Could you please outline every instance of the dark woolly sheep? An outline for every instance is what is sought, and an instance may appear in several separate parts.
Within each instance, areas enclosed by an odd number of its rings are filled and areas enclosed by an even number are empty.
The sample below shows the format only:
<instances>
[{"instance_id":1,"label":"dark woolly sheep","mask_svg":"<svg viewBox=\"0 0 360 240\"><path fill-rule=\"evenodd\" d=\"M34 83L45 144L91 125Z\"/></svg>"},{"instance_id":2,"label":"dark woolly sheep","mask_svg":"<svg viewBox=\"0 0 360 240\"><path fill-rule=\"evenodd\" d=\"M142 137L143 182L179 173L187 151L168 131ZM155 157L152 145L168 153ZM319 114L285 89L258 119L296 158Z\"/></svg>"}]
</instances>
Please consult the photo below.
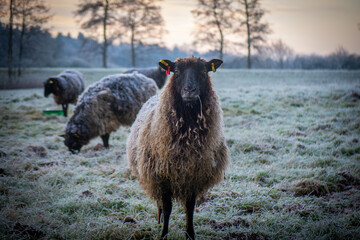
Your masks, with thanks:
<instances>
[{"instance_id":1,"label":"dark woolly sheep","mask_svg":"<svg viewBox=\"0 0 360 240\"><path fill-rule=\"evenodd\" d=\"M88 87L80 97L75 109L73 116L68 121L65 132L65 144L71 152L79 152L82 146L88 144L90 140L100 135L105 147L109 148L109 137L111 132L115 131L122 125L129 126L133 123L140 108L148 99L156 93L158 89L155 82L151 79L141 74L135 73L130 74L118 74L105 77L104 78Z\"/></svg>"},{"instance_id":2,"label":"dark woolly sheep","mask_svg":"<svg viewBox=\"0 0 360 240\"><path fill-rule=\"evenodd\" d=\"M166 238L168 232L169 220L172 208L172 199L182 201L186 212L187 238L194 239L195 237L193 226L193 215L196 198L206 192L210 188L224 179L224 173L229 161L229 154L223 131L222 111L216 94L213 89L208 72L215 71L222 64L221 60L214 59L208 62L199 58L192 57L188 58L179 58L174 62L163 60L158 64L174 73L159 96L154 96L145 103L139 113L132 127L127 142L127 155L132 172L138 179L141 186L150 198L157 202L158 210L158 221L163 220L162 238Z\"/></svg>"},{"instance_id":3,"label":"dark woolly sheep","mask_svg":"<svg viewBox=\"0 0 360 240\"><path fill-rule=\"evenodd\" d=\"M56 104L61 104L63 109L63 113L65 117L67 116L68 104L72 103L76 105L78 96L83 92L85 87L83 74L75 70L65 70L65 71L55 76L51 77L44 82L44 97L48 97L52 92L54 100Z\"/></svg>"},{"instance_id":4,"label":"dark woolly sheep","mask_svg":"<svg viewBox=\"0 0 360 240\"><path fill-rule=\"evenodd\" d=\"M159 89L161 89L164 85L166 81L167 77L166 71L161 67L159 65L158 67L144 68L138 68L130 69L124 72L125 73L131 73L136 71L148 77L153 79L156 83Z\"/></svg>"}]
</instances>

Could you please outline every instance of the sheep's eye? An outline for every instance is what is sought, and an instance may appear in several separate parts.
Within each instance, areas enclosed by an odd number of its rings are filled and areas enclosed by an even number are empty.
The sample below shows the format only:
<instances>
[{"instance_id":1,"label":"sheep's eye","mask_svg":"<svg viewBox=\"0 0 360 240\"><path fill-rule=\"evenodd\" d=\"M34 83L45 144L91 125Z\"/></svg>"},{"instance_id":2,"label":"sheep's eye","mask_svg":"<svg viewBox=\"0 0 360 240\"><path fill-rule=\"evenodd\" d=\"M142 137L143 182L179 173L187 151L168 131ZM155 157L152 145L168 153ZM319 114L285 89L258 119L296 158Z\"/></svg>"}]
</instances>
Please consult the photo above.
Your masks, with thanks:
<instances>
[{"instance_id":1,"label":"sheep's eye","mask_svg":"<svg viewBox=\"0 0 360 240\"><path fill-rule=\"evenodd\" d=\"M175 74L179 74L181 72L179 70L175 70L174 72Z\"/></svg>"},{"instance_id":2,"label":"sheep's eye","mask_svg":"<svg viewBox=\"0 0 360 240\"><path fill-rule=\"evenodd\" d=\"M205 74L206 76L207 72L206 70L205 70L203 70L203 74Z\"/></svg>"}]
</instances>

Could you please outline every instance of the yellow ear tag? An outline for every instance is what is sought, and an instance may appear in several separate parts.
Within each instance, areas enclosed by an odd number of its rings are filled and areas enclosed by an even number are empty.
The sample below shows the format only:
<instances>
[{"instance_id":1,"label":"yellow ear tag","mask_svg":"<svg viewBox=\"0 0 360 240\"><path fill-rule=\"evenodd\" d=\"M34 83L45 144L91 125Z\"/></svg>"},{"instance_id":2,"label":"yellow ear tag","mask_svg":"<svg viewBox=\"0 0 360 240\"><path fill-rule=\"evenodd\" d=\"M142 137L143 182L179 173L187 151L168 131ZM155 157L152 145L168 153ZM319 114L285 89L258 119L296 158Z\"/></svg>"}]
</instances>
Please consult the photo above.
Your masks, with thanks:
<instances>
[{"instance_id":1,"label":"yellow ear tag","mask_svg":"<svg viewBox=\"0 0 360 240\"><path fill-rule=\"evenodd\" d=\"M216 70L214 66L214 63L211 63L213 73L214 72L216 72Z\"/></svg>"},{"instance_id":2,"label":"yellow ear tag","mask_svg":"<svg viewBox=\"0 0 360 240\"><path fill-rule=\"evenodd\" d=\"M160 62L166 66L168 66L168 63L163 60L160 60Z\"/></svg>"},{"instance_id":3,"label":"yellow ear tag","mask_svg":"<svg viewBox=\"0 0 360 240\"><path fill-rule=\"evenodd\" d=\"M51 80L48 82L51 84L53 84L53 81Z\"/></svg>"},{"instance_id":4,"label":"yellow ear tag","mask_svg":"<svg viewBox=\"0 0 360 240\"><path fill-rule=\"evenodd\" d=\"M170 67L168 63L163 60L160 60L161 63L168 67L167 71L166 72L167 75L170 75Z\"/></svg>"}]
</instances>

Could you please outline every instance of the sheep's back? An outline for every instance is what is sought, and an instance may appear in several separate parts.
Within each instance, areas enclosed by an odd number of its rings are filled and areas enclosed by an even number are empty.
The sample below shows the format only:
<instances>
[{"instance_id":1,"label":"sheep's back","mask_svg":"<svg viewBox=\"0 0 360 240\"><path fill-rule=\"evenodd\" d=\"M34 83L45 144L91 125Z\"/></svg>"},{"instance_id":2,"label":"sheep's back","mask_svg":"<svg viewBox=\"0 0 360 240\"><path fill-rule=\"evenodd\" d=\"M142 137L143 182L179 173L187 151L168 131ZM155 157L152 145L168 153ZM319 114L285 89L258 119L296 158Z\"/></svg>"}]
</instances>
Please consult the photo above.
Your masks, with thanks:
<instances>
[{"instance_id":1,"label":"sheep's back","mask_svg":"<svg viewBox=\"0 0 360 240\"><path fill-rule=\"evenodd\" d=\"M86 120L86 123L90 126L98 126L93 128L100 132L93 135L102 135L109 132L117 130L120 125L131 125L134 121L139 110L144 102L149 98L156 93L157 89L155 82L151 79L139 74L118 74L108 76L89 86L80 97L75 109L74 115L79 115L78 122Z\"/></svg>"},{"instance_id":2,"label":"sheep's back","mask_svg":"<svg viewBox=\"0 0 360 240\"><path fill-rule=\"evenodd\" d=\"M84 90L85 85L84 83L84 79L83 75L79 72L75 70L66 70L55 77L58 79L59 84L62 88L63 89L58 96L53 95L54 99L57 104L66 104L71 103L76 104L78 97Z\"/></svg>"},{"instance_id":3,"label":"sheep's back","mask_svg":"<svg viewBox=\"0 0 360 240\"><path fill-rule=\"evenodd\" d=\"M115 101L112 106L115 113L123 124L130 125L134 122L137 115L141 107L151 96L155 95L158 89L155 82L151 79L141 74L135 73L130 74L126 74L114 75L113 78L106 79L104 82L111 91L115 98Z\"/></svg>"},{"instance_id":4,"label":"sheep's back","mask_svg":"<svg viewBox=\"0 0 360 240\"><path fill-rule=\"evenodd\" d=\"M150 68L142 68L136 69L136 68L125 71L125 73L130 73L137 72L142 74L154 80L156 83L159 89L163 87L165 83L167 77L165 71L158 67L152 67Z\"/></svg>"}]
</instances>

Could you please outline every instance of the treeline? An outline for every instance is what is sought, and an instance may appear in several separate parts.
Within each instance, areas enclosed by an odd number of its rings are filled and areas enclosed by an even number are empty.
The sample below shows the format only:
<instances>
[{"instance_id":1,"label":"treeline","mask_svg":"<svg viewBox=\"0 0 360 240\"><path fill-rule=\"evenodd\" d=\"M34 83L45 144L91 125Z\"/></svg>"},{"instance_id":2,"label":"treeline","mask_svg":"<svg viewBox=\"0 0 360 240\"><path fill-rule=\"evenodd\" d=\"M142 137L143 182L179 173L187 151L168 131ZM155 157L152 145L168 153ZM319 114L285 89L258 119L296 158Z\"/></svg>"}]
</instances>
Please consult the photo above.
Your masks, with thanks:
<instances>
[{"instance_id":1,"label":"treeline","mask_svg":"<svg viewBox=\"0 0 360 240\"><path fill-rule=\"evenodd\" d=\"M86 37L80 32L76 38L59 33L56 37L52 37L49 32L38 27L32 27L26 30L25 39L26 47L23 51L22 67L102 67L102 43ZM165 58L173 59L175 57L184 57L190 54L186 51L175 48L173 50L157 45L146 45L138 44L135 46L138 53L136 57L137 66L147 67L148 66L154 66L160 59ZM107 58L109 67L129 67L132 65L131 52L131 45L124 43L119 45L109 45L108 57ZM0 23L0 67L7 67L8 38L9 26ZM13 28L13 55L18 56L20 32L19 28ZM14 57L13 62L15 67L18 63L18 58ZM196 52L192 53L197 56L200 55Z\"/></svg>"},{"instance_id":2,"label":"treeline","mask_svg":"<svg viewBox=\"0 0 360 240\"><path fill-rule=\"evenodd\" d=\"M49 32L38 27L30 27L25 35L26 48L23 51L22 67L102 67L102 44L92 39L85 37L81 32L76 38L59 33L56 37L52 37ZM274 44L264 49L258 54L254 55L253 60L253 67L264 69L360 69L360 56L355 54L350 54L344 49L340 47L331 54L326 56L314 55L297 55L290 51L280 51L278 45ZM204 57L208 59L218 57L218 52L214 51L210 51L206 53L201 53L178 47L171 49L157 45L145 45L139 44L135 46L137 51L136 60L137 66L142 67L154 66L161 58L174 59L191 55ZM131 45L125 43L118 45L110 45L108 53L108 67L123 67L127 68L132 66L131 51ZM0 67L7 67L8 37L9 27L0 23ZM224 53L224 68L247 68L247 55L233 55ZM18 55L20 32L19 28L14 28L13 33L13 42L14 56ZM14 58L14 65L17 66L17 58Z\"/></svg>"},{"instance_id":3,"label":"treeline","mask_svg":"<svg viewBox=\"0 0 360 240\"><path fill-rule=\"evenodd\" d=\"M79 33L77 37L59 34L54 38L44 26L52 17L50 9L45 0L0 0L0 67L7 67L9 77L16 73L20 77L22 68L31 67L140 67L154 66L159 60L164 58L173 59L192 55L207 58L221 58L224 62L223 68L301 69L360 69L360 55L351 54L341 46L328 56L312 55L299 55L281 40L269 42L267 36L272 32L268 23L263 18L266 12L261 6L261 0L198 0L196 6L191 12L195 19L196 30L187 46L170 49L162 45L162 38L166 31L161 13L161 0L79 0L74 16L79 22L83 33ZM211 49L205 53L198 53L199 49Z\"/></svg>"},{"instance_id":4,"label":"treeline","mask_svg":"<svg viewBox=\"0 0 360 240\"><path fill-rule=\"evenodd\" d=\"M264 54L259 53L254 55L253 60L253 68L262 69L293 69L314 70L319 69L342 70L360 70L360 55L356 54L351 54L347 51L340 47L332 53L328 55L323 56L315 54L306 55L304 54L297 54L288 59L284 61L278 60ZM226 55L225 59L226 63L226 68L247 68L247 56L236 56Z\"/></svg>"}]
</instances>

